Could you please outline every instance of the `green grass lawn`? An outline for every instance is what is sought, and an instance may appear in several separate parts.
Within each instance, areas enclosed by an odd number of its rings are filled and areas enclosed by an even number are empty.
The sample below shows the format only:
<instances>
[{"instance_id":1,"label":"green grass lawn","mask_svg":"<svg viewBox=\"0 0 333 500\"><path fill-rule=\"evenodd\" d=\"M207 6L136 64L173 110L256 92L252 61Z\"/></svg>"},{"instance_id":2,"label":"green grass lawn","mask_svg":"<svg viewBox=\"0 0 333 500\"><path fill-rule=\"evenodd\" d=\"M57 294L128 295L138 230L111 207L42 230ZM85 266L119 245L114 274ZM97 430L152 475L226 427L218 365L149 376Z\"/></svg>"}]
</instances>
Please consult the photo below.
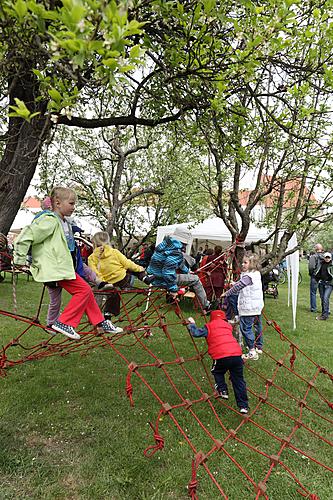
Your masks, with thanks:
<instances>
[{"instance_id":1,"label":"green grass lawn","mask_svg":"<svg viewBox=\"0 0 333 500\"><path fill-rule=\"evenodd\" d=\"M226 454L230 454L256 483L262 481L269 468L269 459L241 444L243 440L268 455L277 455L281 445L279 441L261 430L261 426L278 438L288 437L294 425L292 420L276 411L277 407L297 419L300 408L288 394L302 400L309 385L283 368L279 368L274 382L286 392L269 387L269 404L259 404L252 419L256 425L243 419L235 410L236 406L232 394L227 405L219 399L211 398L211 402L220 420L219 424L207 402L194 403L189 409L180 408L172 410L172 418L166 414L159 420L159 432L165 441L165 447L150 458L144 457L143 450L154 443L153 432L148 422L155 424L161 405L137 375L132 373L134 407L130 406L126 393L127 362L152 364L157 359L171 362L180 355L187 359L206 350L204 340L193 341L174 313L170 311L167 315L169 328L165 331L157 326L152 327L153 336L136 342L131 334L117 339L112 347L99 347L93 344L88 354L83 357L83 351L21 364L9 369L6 377L0 379L0 499L180 499L188 498L187 485L191 478L192 447L206 454L214 447L208 433L222 441L230 429L237 429L238 440L228 440L222 452L213 452L205 464L230 499L255 498L256 494L253 487ZM287 447L280 455L284 465L292 470L304 486L322 500L332 498L332 474L307 458L307 454L330 466L333 462L332 447L313 433L332 441L332 410L321 399L315 389L332 402L332 382L323 374L319 374L306 399L308 406L326 418L320 418L304 407L302 420L314 433L301 426L291 438L291 443L305 453ZM265 310L268 317L278 322L283 332L317 363L332 372L333 333L332 320L317 322L314 314L309 312L309 283L303 262L297 314L297 329L292 331L291 308L287 308L287 285L280 286L278 300L267 296ZM197 360L187 361L185 365L173 364L167 366L139 368L138 372L163 401L173 406L185 399L192 401L200 398L202 391L212 394L212 379L209 373L210 361L205 355L202 363ZM265 330L265 352L258 362L246 365L245 373L252 411L258 404L257 394L265 394L265 380L273 377L277 365L270 356L279 359L287 352L288 342L282 342L274 329L268 325ZM267 483L267 494L270 499L303 499L286 468L277 465ZM17 288L18 312L31 317L35 314L41 291L41 286L20 276ZM0 315L0 349L23 330L23 323ZM200 499L219 498L219 492L201 464L198 471L198 495ZM308 381L317 372L313 363L297 352L294 368ZM0 310L12 310L12 286L9 279L0 284ZM40 328L33 328L24 335L24 348L49 338ZM7 352L9 357L18 360L27 354L20 346L12 346ZM192 304L182 302L183 316L193 315ZM133 317L143 310L142 303L133 301ZM44 297L40 319L45 320L48 298ZM166 307L161 299L159 311L163 312ZM127 324L125 316L117 320L123 325ZM189 376L193 377L198 387L191 383ZM184 433L178 431L175 420Z\"/></svg>"}]
</instances>

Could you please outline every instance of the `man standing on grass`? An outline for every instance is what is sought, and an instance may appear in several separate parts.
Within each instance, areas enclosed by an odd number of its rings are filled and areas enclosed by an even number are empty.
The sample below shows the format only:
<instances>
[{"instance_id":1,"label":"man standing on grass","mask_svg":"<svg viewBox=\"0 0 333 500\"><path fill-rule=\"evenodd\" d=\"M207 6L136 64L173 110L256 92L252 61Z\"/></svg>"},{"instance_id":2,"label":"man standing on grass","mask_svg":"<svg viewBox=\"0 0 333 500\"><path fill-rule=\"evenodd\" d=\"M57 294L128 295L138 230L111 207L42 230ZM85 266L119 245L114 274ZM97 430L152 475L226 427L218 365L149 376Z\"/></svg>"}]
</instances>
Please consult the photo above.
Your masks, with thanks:
<instances>
[{"instance_id":1,"label":"man standing on grass","mask_svg":"<svg viewBox=\"0 0 333 500\"><path fill-rule=\"evenodd\" d=\"M314 247L314 252L310 256L308 264L308 267L310 279L310 308L311 312L317 312L317 307L316 297L318 286L318 282L315 278L315 270L319 267L319 263L323 256L323 248L321 244L317 243Z\"/></svg>"},{"instance_id":2,"label":"man standing on grass","mask_svg":"<svg viewBox=\"0 0 333 500\"><path fill-rule=\"evenodd\" d=\"M317 320L327 320L330 313L329 308L329 302L330 296L333 290L333 271L332 256L331 252L326 252L323 254L323 258L320 262L318 267L315 272L315 277L318 282L319 293L320 295L322 307L322 311L321 315L316 317Z\"/></svg>"}]
</instances>

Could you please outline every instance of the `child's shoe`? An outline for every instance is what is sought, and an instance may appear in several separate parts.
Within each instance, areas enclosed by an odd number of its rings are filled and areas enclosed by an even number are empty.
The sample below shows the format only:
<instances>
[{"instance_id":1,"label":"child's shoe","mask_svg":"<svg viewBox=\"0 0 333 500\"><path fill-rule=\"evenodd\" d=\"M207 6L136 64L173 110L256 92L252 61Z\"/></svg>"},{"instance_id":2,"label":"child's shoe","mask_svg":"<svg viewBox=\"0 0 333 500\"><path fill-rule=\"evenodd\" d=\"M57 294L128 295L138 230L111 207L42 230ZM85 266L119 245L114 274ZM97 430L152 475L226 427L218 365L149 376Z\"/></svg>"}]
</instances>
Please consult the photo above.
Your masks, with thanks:
<instances>
[{"instance_id":1,"label":"child's shoe","mask_svg":"<svg viewBox=\"0 0 333 500\"><path fill-rule=\"evenodd\" d=\"M263 352L264 351L260 348L258 348L256 347L255 349L257 353L257 354L261 355Z\"/></svg>"},{"instance_id":2,"label":"child's shoe","mask_svg":"<svg viewBox=\"0 0 333 500\"><path fill-rule=\"evenodd\" d=\"M248 360L257 360L259 359L259 355L258 354L254 348L253 348L249 350L248 354L243 354L242 357L243 359Z\"/></svg>"},{"instance_id":3,"label":"child's shoe","mask_svg":"<svg viewBox=\"0 0 333 500\"><path fill-rule=\"evenodd\" d=\"M235 315L234 318L233 318L229 320L228 321L229 324L234 325L239 324L239 316L237 315Z\"/></svg>"},{"instance_id":4,"label":"child's shoe","mask_svg":"<svg viewBox=\"0 0 333 500\"><path fill-rule=\"evenodd\" d=\"M228 392L227 390L219 390L218 386L216 385L218 384L215 384L215 388L219 395L222 399L226 399L227 401L228 397L229 399Z\"/></svg>"},{"instance_id":5,"label":"child's shoe","mask_svg":"<svg viewBox=\"0 0 333 500\"><path fill-rule=\"evenodd\" d=\"M147 275L149 274L145 275L142 279L142 280L146 285L150 285L154 280L155 276L153 275Z\"/></svg>"},{"instance_id":6,"label":"child's shoe","mask_svg":"<svg viewBox=\"0 0 333 500\"><path fill-rule=\"evenodd\" d=\"M69 325L67 325L59 321L57 321L52 325L52 329L66 336L71 339L76 340L80 340L80 335L76 333L73 327Z\"/></svg>"},{"instance_id":7,"label":"child's shoe","mask_svg":"<svg viewBox=\"0 0 333 500\"><path fill-rule=\"evenodd\" d=\"M113 284L103 281L99 283L97 287L98 290L105 290L112 289L114 288Z\"/></svg>"},{"instance_id":8,"label":"child's shoe","mask_svg":"<svg viewBox=\"0 0 333 500\"><path fill-rule=\"evenodd\" d=\"M211 311L214 310L213 304L209 302L208 302L204 309L203 308L203 313L206 315L210 314Z\"/></svg>"},{"instance_id":9,"label":"child's shoe","mask_svg":"<svg viewBox=\"0 0 333 500\"><path fill-rule=\"evenodd\" d=\"M243 407L245 408L240 408L239 410L241 414L248 414L248 408Z\"/></svg>"},{"instance_id":10,"label":"child's shoe","mask_svg":"<svg viewBox=\"0 0 333 500\"><path fill-rule=\"evenodd\" d=\"M105 320L103 321L96 326L104 331L104 333L113 333L115 334L124 332L122 331L124 330L120 327L116 327L110 320Z\"/></svg>"}]
</instances>

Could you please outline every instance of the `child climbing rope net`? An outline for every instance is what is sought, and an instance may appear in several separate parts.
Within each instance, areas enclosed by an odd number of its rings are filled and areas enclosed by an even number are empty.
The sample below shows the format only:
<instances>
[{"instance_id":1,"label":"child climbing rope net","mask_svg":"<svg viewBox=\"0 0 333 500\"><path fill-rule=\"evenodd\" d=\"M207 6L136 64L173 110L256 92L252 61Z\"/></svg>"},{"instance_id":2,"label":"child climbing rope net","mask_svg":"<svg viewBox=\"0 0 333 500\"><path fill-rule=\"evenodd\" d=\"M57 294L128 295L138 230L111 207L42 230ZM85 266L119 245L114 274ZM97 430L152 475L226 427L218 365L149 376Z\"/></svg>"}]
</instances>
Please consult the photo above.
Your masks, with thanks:
<instances>
[{"instance_id":1,"label":"child climbing rope net","mask_svg":"<svg viewBox=\"0 0 333 500\"><path fill-rule=\"evenodd\" d=\"M81 339L75 342L58 335L51 335L43 323L43 294L34 317L0 309L0 316L12 319L12 326L8 341L4 342L0 354L0 376L6 376L12 367L53 356L62 356L75 352L85 355L99 347L110 348L124 364L124 390L131 405L141 405L137 389L140 382L153 397L156 406L149 408L151 418L152 442L146 444L145 455L151 457L167 446L165 423L167 417L189 448L193 457L189 470L188 493L193 500L204 492L206 481L211 481L222 498L230 498L231 485L228 481L228 470L233 469L237 477L237 488L251 498L278 498L279 484L286 477L292 494L315 500L317 479L333 472L329 458L332 453L332 442L328 434L333 422L332 415L333 405L328 396L333 375L314 361L283 333L278 323L265 317L265 334L277 348L265 347L261 363L246 362L245 370L250 400L250 412L244 416L239 413L231 397L228 401L218 398L210 372L210 361L206 347L193 340L186 327L187 323L182 304L177 301L167 305L164 290L146 288L131 290L111 290L106 294L118 294L121 301L121 314L117 321L125 330L118 335L104 334L98 336L89 324L81 323L79 330ZM320 448L324 450L327 461L318 460L316 452ZM309 474L298 473L305 460ZM261 466L254 472L251 465L254 461ZM158 354L162 340L164 354Z\"/></svg>"}]
</instances>

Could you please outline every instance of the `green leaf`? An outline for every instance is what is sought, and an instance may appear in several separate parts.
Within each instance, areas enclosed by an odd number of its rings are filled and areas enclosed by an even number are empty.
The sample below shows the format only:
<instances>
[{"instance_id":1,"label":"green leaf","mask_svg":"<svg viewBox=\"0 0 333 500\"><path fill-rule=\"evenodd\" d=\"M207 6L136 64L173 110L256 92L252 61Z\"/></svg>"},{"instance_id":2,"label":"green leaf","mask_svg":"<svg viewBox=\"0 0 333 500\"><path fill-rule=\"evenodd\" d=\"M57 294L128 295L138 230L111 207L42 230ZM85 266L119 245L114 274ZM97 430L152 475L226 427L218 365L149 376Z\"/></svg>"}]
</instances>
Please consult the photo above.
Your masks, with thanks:
<instances>
[{"instance_id":1,"label":"green leaf","mask_svg":"<svg viewBox=\"0 0 333 500\"><path fill-rule=\"evenodd\" d=\"M109 67L112 71L116 69L118 65L118 63L116 59L112 58L106 58L108 59L103 59L102 62L105 66Z\"/></svg>"},{"instance_id":2,"label":"green leaf","mask_svg":"<svg viewBox=\"0 0 333 500\"><path fill-rule=\"evenodd\" d=\"M56 89L52 88L48 90L48 93L52 99L53 100L58 103L61 102L62 98L61 94Z\"/></svg>"},{"instance_id":3,"label":"green leaf","mask_svg":"<svg viewBox=\"0 0 333 500\"><path fill-rule=\"evenodd\" d=\"M130 51L130 57L133 59L139 58L141 49L140 50L140 45L136 45L132 47Z\"/></svg>"},{"instance_id":4,"label":"green leaf","mask_svg":"<svg viewBox=\"0 0 333 500\"><path fill-rule=\"evenodd\" d=\"M123 73L134 70L135 69L135 65L131 65L130 64L123 66L119 68L119 70L122 74Z\"/></svg>"},{"instance_id":5,"label":"green leaf","mask_svg":"<svg viewBox=\"0 0 333 500\"><path fill-rule=\"evenodd\" d=\"M8 114L8 116L13 117L20 117L30 122L33 117L37 116L40 112L31 113L26 106L24 102L17 98L14 99L17 106L11 105L8 107L13 110L13 112Z\"/></svg>"},{"instance_id":6,"label":"green leaf","mask_svg":"<svg viewBox=\"0 0 333 500\"><path fill-rule=\"evenodd\" d=\"M17 0L17 1L14 5L14 9L18 15L21 21L22 20L23 20L27 13L27 3L22 0Z\"/></svg>"}]
</instances>

